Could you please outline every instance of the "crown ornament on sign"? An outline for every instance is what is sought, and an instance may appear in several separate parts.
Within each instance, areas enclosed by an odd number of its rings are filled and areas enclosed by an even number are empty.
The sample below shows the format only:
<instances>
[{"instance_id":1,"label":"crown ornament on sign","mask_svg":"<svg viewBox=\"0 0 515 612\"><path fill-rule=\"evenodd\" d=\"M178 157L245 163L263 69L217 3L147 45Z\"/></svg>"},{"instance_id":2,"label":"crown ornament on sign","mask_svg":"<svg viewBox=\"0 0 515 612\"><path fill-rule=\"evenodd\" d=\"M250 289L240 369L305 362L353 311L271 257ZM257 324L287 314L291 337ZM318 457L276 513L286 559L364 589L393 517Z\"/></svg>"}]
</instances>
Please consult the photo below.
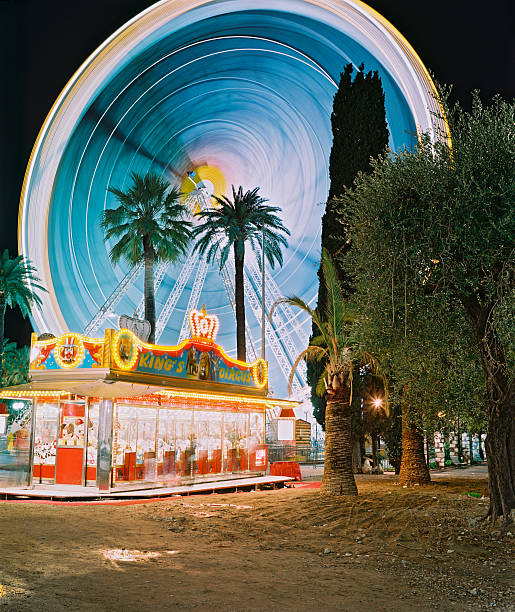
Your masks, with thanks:
<instances>
[{"instance_id":1,"label":"crown ornament on sign","mask_svg":"<svg viewBox=\"0 0 515 612\"><path fill-rule=\"evenodd\" d=\"M204 304L201 311L195 310L190 311L189 316L189 321L191 329L192 338L198 338L204 341L209 341L214 343L219 327L218 317L215 315L207 314L205 308Z\"/></svg>"}]
</instances>

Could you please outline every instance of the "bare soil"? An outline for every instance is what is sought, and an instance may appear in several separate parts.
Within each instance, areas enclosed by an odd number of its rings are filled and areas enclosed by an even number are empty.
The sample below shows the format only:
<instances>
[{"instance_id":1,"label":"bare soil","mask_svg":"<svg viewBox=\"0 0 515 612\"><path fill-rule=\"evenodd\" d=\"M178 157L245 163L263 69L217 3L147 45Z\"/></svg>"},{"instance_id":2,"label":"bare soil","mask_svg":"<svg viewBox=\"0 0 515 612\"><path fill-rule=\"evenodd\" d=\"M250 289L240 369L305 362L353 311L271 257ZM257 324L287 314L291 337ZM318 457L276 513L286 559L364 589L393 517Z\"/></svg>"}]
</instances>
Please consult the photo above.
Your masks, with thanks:
<instances>
[{"instance_id":1,"label":"bare soil","mask_svg":"<svg viewBox=\"0 0 515 612\"><path fill-rule=\"evenodd\" d=\"M290 610L301 611L322 607L327 610L418 611L515 610L513 536L479 523L488 508L488 498L471 497L465 493L487 494L486 474L441 474L428 486L402 489L391 475L358 477L359 498L326 499L316 489L307 487L262 492L184 497L133 505L63 505L0 502L0 610L40 611L83 610Z\"/></svg>"}]
</instances>

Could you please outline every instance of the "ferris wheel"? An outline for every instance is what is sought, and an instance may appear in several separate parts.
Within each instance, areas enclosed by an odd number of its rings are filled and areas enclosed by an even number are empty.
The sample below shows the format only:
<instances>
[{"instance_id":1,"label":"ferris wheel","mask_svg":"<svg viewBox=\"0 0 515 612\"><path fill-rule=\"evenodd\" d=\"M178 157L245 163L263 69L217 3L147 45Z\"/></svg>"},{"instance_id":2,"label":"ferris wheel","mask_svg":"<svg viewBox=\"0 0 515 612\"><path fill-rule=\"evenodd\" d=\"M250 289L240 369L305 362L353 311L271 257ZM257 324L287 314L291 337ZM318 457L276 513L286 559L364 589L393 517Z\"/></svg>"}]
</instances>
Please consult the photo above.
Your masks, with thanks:
<instances>
[{"instance_id":1,"label":"ferris wheel","mask_svg":"<svg viewBox=\"0 0 515 612\"><path fill-rule=\"evenodd\" d=\"M434 86L420 59L399 32L376 12L357 0L160 0L119 29L85 61L57 99L42 128L28 166L20 205L19 250L30 259L47 289L42 308L32 313L34 329L56 333L83 330L94 335L116 324L119 314L142 313L142 266L112 265L99 221L103 209L112 207L111 185L125 190L132 172L154 172L180 187L191 213L210 205L212 194L223 195L231 184L248 189L258 186L264 197L282 209L281 219L291 233L282 268L265 271L265 309L284 296L298 295L313 306L317 300L321 218L329 187L328 160L332 141L330 117L339 74L348 62L378 71L383 83L391 148L412 147L422 131L434 140L446 137L445 122L441 119ZM221 321L219 340L229 354L235 354L233 269L230 260L225 269L190 254L177 264L157 264L154 276L157 318L156 341L174 345L186 334L186 312L204 303ZM307 315L282 303L264 329L273 393L285 396L291 365L306 346L312 323ZM259 250L246 256L244 285L249 358L261 353L261 275ZM306 397L305 365L301 363L293 382L296 397Z\"/></svg>"}]
</instances>

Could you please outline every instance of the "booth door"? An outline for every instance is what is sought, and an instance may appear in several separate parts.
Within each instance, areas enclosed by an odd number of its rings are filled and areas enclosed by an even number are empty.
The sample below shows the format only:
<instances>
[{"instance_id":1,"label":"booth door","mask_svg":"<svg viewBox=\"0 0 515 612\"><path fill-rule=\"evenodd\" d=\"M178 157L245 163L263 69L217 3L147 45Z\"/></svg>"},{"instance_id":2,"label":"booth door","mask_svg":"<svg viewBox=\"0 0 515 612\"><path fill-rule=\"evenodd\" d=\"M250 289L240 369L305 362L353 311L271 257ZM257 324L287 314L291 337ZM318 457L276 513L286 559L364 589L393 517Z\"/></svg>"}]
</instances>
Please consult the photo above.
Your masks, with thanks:
<instances>
[{"instance_id":1,"label":"booth door","mask_svg":"<svg viewBox=\"0 0 515 612\"><path fill-rule=\"evenodd\" d=\"M59 427L56 454L56 473L55 484L79 485L83 484L85 422L86 407L84 402L63 402L60 404Z\"/></svg>"}]
</instances>

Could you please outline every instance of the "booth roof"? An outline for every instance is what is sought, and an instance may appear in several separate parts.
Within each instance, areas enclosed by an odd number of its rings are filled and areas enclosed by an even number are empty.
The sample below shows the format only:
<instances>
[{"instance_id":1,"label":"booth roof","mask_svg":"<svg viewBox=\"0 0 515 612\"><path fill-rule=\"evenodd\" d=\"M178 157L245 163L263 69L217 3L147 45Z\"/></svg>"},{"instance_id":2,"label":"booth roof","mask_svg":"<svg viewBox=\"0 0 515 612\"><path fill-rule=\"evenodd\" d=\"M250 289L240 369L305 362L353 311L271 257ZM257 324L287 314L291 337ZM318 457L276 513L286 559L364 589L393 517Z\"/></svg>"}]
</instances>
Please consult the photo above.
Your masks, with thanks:
<instances>
[{"instance_id":1,"label":"booth roof","mask_svg":"<svg viewBox=\"0 0 515 612\"><path fill-rule=\"evenodd\" d=\"M45 395L45 391L50 395L57 395L69 393L81 396L110 399L145 396L150 394L167 392L172 395L176 392L180 394L189 393L181 389L169 388L165 389L161 386L155 386L125 381L117 381L102 378L94 380L38 380L27 383L0 389L0 397L4 396L16 397L17 392L21 395ZM239 397L244 401L249 401L253 403L293 407L301 404L297 401L266 397L253 397L211 393L199 391L200 395L216 396L221 398L228 397L232 399Z\"/></svg>"},{"instance_id":2,"label":"booth roof","mask_svg":"<svg viewBox=\"0 0 515 612\"><path fill-rule=\"evenodd\" d=\"M0 395L3 394L15 395L16 393L25 394L35 393L43 395L45 391L52 393L68 393L82 396L97 397L107 399L113 399L119 397L134 397L146 395L162 390L161 387L122 381L112 381L105 379L96 379L98 380L58 381L35 381L28 383L0 389Z\"/></svg>"}]
</instances>

